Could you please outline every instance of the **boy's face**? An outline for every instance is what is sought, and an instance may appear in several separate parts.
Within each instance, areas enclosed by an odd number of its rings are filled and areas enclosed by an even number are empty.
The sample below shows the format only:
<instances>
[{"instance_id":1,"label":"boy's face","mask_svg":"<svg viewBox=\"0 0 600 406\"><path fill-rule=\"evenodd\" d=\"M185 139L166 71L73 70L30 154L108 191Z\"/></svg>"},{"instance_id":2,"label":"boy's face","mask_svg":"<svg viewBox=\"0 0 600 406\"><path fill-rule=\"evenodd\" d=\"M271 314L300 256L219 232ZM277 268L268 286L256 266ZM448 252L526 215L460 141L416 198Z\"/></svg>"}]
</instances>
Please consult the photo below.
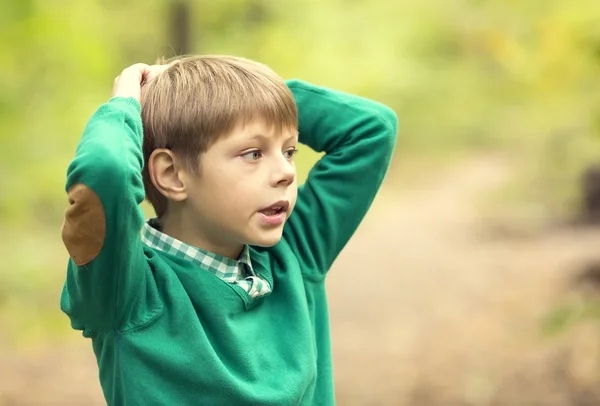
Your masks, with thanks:
<instances>
[{"instance_id":1,"label":"boy's face","mask_svg":"<svg viewBox=\"0 0 600 406\"><path fill-rule=\"evenodd\" d=\"M294 161L294 153L298 142L297 131L289 129L279 133L275 127L268 127L261 119L236 127L232 133L220 138L201 156L199 175L190 176L187 183L187 206L191 210L190 217L195 229L214 244L225 245L247 244L261 246L272 246L280 240L285 222L293 210L297 195L296 171Z\"/></svg>"}]
</instances>

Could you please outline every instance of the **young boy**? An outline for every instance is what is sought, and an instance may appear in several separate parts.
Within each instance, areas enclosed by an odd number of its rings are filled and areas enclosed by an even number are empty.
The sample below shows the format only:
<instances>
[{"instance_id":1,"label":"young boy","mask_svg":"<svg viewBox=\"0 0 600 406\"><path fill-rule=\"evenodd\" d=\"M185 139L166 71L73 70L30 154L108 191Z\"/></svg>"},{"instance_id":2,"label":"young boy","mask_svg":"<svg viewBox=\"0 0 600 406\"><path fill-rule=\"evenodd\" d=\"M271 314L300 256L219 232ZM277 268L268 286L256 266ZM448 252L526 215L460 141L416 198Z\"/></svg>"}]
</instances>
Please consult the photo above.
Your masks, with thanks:
<instances>
[{"instance_id":1,"label":"young boy","mask_svg":"<svg viewBox=\"0 0 600 406\"><path fill-rule=\"evenodd\" d=\"M69 202L62 234L70 259L60 305L74 327L92 340L102 388L108 405L334 405L334 396L325 279L330 266L364 217L386 173L395 145L397 118L393 111L378 103L297 80L284 82L266 66L240 58L217 56L185 57L163 66L136 65L125 69L115 82L112 98L92 115L68 169L66 186ZM326 155L313 167L304 186L297 187L294 157L298 141ZM146 195L158 216L145 223L140 205Z\"/></svg>"}]
</instances>

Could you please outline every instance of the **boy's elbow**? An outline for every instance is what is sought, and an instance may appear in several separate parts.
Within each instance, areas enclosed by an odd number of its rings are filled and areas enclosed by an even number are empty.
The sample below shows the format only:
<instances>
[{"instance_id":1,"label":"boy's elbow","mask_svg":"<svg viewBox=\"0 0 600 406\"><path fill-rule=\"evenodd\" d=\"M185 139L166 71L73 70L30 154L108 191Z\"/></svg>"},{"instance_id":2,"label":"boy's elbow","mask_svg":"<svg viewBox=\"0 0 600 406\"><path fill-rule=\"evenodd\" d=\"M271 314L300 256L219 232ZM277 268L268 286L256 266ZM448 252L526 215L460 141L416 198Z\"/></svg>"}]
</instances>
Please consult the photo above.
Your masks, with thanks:
<instances>
[{"instance_id":1,"label":"boy's elbow","mask_svg":"<svg viewBox=\"0 0 600 406\"><path fill-rule=\"evenodd\" d=\"M378 114L383 123L387 130L388 136L395 139L397 134L398 128L398 117L396 113L393 109L386 105L380 104Z\"/></svg>"},{"instance_id":2,"label":"boy's elbow","mask_svg":"<svg viewBox=\"0 0 600 406\"><path fill-rule=\"evenodd\" d=\"M398 129L398 117L395 111L388 106L377 102L375 102L375 108L372 110L373 114L372 119L376 124L379 129L377 132L379 140L383 141L382 146L385 145L384 149L395 148Z\"/></svg>"},{"instance_id":3,"label":"boy's elbow","mask_svg":"<svg viewBox=\"0 0 600 406\"><path fill-rule=\"evenodd\" d=\"M361 98L362 104L357 106L371 127L376 128L377 137L383 137L395 140L398 129L398 117L395 111L389 106L383 103L373 99L369 99Z\"/></svg>"},{"instance_id":4,"label":"boy's elbow","mask_svg":"<svg viewBox=\"0 0 600 406\"><path fill-rule=\"evenodd\" d=\"M398 117L396 113L393 109L386 105L376 102L374 111L373 112L373 119L375 126L379 129L375 131L376 137L376 148L373 149L374 154L379 156L378 161L381 165L381 167L387 169L390 163L395 150L398 130Z\"/></svg>"}]
</instances>

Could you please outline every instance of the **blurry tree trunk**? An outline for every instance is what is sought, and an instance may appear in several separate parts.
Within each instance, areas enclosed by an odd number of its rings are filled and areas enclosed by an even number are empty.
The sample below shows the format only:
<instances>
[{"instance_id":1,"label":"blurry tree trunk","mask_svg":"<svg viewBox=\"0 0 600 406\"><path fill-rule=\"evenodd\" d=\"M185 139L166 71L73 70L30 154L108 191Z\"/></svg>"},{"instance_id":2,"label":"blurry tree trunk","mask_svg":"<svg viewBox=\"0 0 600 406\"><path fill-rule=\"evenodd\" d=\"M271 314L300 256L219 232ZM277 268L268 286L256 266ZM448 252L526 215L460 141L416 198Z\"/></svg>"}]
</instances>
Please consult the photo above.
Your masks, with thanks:
<instances>
[{"instance_id":1,"label":"blurry tree trunk","mask_svg":"<svg viewBox=\"0 0 600 406\"><path fill-rule=\"evenodd\" d=\"M589 168L582 175L582 200L583 219L587 224L600 225L600 164L589 166Z\"/></svg>"},{"instance_id":2,"label":"blurry tree trunk","mask_svg":"<svg viewBox=\"0 0 600 406\"><path fill-rule=\"evenodd\" d=\"M192 49L191 43L190 22L190 3L186 0L173 0L171 8L170 39L171 44L177 56L191 53Z\"/></svg>"},{"instance_id":3,"label":"blurry tree trunk","mask_svg":"<svg viewBox=\"0 0 600 406\"><path fill-rule=\"evenodd\" d=\"M252 0L248 2L245 14L246 22L250 27L258 26L266 21L268 14L268 7L264 0Z\"/></svg>"}]
</instances>

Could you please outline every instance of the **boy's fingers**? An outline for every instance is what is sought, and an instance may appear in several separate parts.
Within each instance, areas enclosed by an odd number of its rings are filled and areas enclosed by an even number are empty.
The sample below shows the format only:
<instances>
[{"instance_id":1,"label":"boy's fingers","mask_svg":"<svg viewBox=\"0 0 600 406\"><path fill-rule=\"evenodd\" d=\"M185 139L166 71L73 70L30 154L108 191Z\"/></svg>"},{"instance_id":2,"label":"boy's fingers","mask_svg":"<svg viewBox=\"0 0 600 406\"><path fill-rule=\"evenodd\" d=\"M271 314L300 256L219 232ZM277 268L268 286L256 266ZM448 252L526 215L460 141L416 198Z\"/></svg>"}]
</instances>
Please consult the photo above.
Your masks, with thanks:
<instances>
[{"instance_id":1,"label":"boy's fingers","mask_svg":"<svg viewBox=\"0 0 600 406\"><path fill-rule=\"evenodd\" d=\"M139 101L140 99L140 94L141 84L145 75L146 75L149 70L149 65L142 63L138 63L125 68L120 75L116 77L113 86L113 90L112 97L132 97Z\"/></svg>"},{"instance_id":2,"label":"boy's fingers","mask_svg":"<svg viewBox=\"0 0 600 406\"><path fill-rule=\"evenodd\" d=\"M128 67L124 69L120 76L129 77L136 77L139 81L140 84L145 75L146 76L150 68L150 66L146 64L142 63L138 63Z\"/></svg>"},{"instance_id":3,"label":"boy's fingers","mask_svg":"<svg viewBox=\"0 0 600 406\"><path fill-rule=\"evenodd\" d=\"M122 71L120 75L115 78L116 83L121 77L131 78L136 77L139 83L151 81L155 78L166 69L169 65L150 65L142 63L137 63L126 68Z\"/></svg>"},{"instance_id":4,"label":"boy's fingers","mask_svg":"<svg viewBox=\"0 0 600 406\"><path fill-rule=\"evenodd\" d=\"M144 79L145 82L148 82L154 79L158 76L165 70L168 68L168 65L153 65L148 67L147 73Z\"/></svg>"},{"instance_id":5,"label":"boy's fingers","mask_svg":"<svg viewBox=\"0 0 600 406\"><path fill-rule=\"evenodd\" d=\"M155 78L167 68L167 65L150 65L143 63L138 63L125 68L120 75L115 78L113 86L113 97L119 96L122 97L132 97L139 101L141 98L141 88L147 83Z\"/></svg>"},{"instance_id":6,"label":"boy's fingers","mask_svg":"<svg viewBox=\"0 0 600 406\"><path fill-rule=\"evenodd\" d=\"M149 65L141 63L139 63L130 66L124 69L114 80L114 85L122 79L120 78L125 78L130 79L137 78L140 84L145 75L146 75L149 69Z\"/></svg>"}]
</instances>

